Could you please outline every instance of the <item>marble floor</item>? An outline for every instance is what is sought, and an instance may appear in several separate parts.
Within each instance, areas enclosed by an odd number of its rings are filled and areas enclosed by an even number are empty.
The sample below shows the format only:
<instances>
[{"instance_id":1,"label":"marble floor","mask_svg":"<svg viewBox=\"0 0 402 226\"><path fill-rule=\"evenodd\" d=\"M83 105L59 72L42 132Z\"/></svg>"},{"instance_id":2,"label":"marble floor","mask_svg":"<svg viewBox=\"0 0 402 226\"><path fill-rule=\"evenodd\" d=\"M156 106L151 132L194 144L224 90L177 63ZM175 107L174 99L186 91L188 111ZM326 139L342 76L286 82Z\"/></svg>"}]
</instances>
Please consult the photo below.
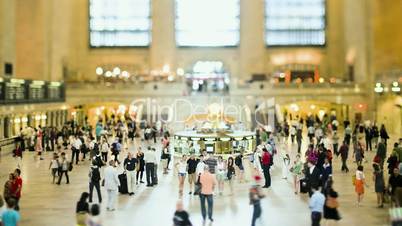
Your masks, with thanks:
<instances>
[{"instance_id":1,"label":"marble floor","mask_svg":"<svg viewBox=\"0 0 402 226\"><path fill-rule=\"evenodd\" d=\"M75 205L81 193L88 190L88 171L89 161L82 162L79 166L75 167L70 175L70 184L63 184L59 186L51 184L51 177L48 168L52 153L44 153L45 160L39 162L34 160L33 153L25 152L22 166L23 188L21 203L22 226L42 226L47 225L72 226L75 222ZM167 175L163 175L159 170L159 185L153 188L148 188L143 184L138 187L135 196L119 195L117 211L107 212L103 202L101 214L104 226L165 226L172 225L172 218L178 197L177 179L173 170ZM260 225L266 226L270 225L275 226L289 225L294 226L304 226L311 225L309 216L308 201L307 195L294 195L291 179L285 180L281 178L280 163L276 161L276 165L272 171L273 177L272 188L265 190L266 198L262 200L263 215ZM334 225L357 226L361 225L370 226L376 226L389 225L387 209L377 209L376 201L371 173L370 163L365 163L369 187L366 191L365 199L361 207L356 206L356 199L351 180L351 176L355 169L353 162L349 160L350 173L346 174L340 172L340 159L334 159L334 169L335 189L339 192L340 212L343 219ZM250 224L252 209L248 202L248 191L249 183L235 183L235 196L229 196L226 192L221 196L215 196L214 203L214 221L212 225L220 226L233 225L245 226ZM188 195L188 186L186 191L183 199L185 207L189 212L192 221L195 226L202 226L199 197ZM11 156L5 156L0 163L0 183L4 184L8 173L15 168L16 163ZM295 146L287 146L281 145L280 150L289 150L294 153ZM373 159L373 153L368 153L368 159ZM129 145L128 150L134 150L133 145ZM106 192L102 189L102 194L105 198ZM250 177L248 169L246 173L248 178Z\"/></svg>"}]
</instances>

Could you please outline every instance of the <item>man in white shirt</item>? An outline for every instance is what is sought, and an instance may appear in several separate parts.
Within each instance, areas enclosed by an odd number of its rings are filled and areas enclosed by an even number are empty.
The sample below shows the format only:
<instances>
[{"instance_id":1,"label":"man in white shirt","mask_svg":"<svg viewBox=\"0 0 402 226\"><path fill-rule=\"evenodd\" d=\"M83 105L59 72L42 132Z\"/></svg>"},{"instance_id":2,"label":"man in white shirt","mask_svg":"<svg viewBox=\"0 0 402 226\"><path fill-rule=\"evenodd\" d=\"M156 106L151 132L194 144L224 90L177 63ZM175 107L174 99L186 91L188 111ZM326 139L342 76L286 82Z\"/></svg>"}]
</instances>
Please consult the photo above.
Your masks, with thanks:
<instances>
[{"instance_id":1,"label":"man in white shirt","mask_svg":"<svg viewBox=\"0 0 402 226\"><path fill-rule=\"evenodd\" d=\"M147 150L144 154L144 160L146 164L145 165L146 169L147 187L151 187L156 184L155 181L155 170L156 156L155 151L152 150L149 146Z\"/></svg>"},{"instance_id":2,"label":"man in white shirt","mask_svg":"<svg viewBox=\"0 0 402 226\"><path fill-rule=\"evenodd\" d=\"M79 155L82 144L81 140L79 139L77 135L76 134L73 138L71 147L72 153L71 161L73 164L74 160L74 155L76 159L76 164L78 164L79 159Z\"/></svg>"},{"instance_id":3,"label":"man in white shirt","mask_svg":"<svg viewBox=\"0 0 402 226\"><path fill-rule=\"evenodd\" d=\"M118 192L118 188L120 185L120 181L119 181L117 169L114 167L115 163L112 159L110 162L109 160L109 166L106 167L104 173L104 180L105 184L104 186L107 192L108 197L107 208L108 211L114 211L115 209L115 205L117 198Z\"/></svg>"},{"instance_id":4,"label":"man in white shirt","mask_svg":"<svg viewBox=\"0 0 402 226\"><path fill-rule=\"evenodd\" d=\"M202 155L200 155L198 165L197 163L196 170L196 176L198 179L198 176L204 172L205 165L204 160L204 156Z\"/></svg>"}]
</instances>

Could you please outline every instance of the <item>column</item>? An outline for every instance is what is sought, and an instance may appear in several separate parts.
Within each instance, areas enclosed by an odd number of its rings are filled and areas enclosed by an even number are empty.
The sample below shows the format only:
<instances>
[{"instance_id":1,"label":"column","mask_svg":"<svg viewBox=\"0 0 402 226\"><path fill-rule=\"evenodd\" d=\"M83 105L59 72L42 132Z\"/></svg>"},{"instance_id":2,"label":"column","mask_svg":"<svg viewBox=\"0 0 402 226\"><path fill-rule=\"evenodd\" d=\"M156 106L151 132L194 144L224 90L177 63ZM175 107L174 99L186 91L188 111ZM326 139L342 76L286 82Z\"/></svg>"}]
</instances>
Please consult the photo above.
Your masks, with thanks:
<instances>
[{"instance_id":1,"label":"column","mask_svg":"<svg viewBox=\"0 0 402 226\"><path fill-rule=\"evenodd\" d=\"M176 52L175 35L174 26L175 14L175 10L174 6L175 0L160 0L156 1L152 1L152 42L150 46L150 70L161 70L165 64L169 65L171 70L176 70Z\"/></svg>"},{"instance_id":2,"label":"column","mask_svg":"<svg viewBox=\"0 0 402 226\"><path fill-rule=\"evenodd\" d=\"M241 18L240 23L241 27L240 32L240 71L238 75L240 79L249 79L252 74L261 73L265 73L264 68L265 52L266 50L264 38L265 36L264 32L265 10L264 11L265 4L264 0L241 0L240 2Z\"/></svg>"},{"instance_id":3,"label":"column","mask_svg":"<svg viewBox=\"0 0 402 226\"><path fill-rule=\"evenodd\" d=\"M346 55L345 58L347 66L352 65L354 66L354 82L358 84L365 84L367 87L367 100L368 108L365 117L370 120L374 120L375 107L375 101L374 94L372 91L372 87L374 83L374 73L372 65L372 52L373 48L372 39L372 23L371 19L372 13L372 0L356 0L350 1L346 0L344 5L345 25L345 51Z\"/></svg>"},{"instance_id":4,"label":"column","mask_svg":"<svg viewBox=\"0 0 402 226\"><path fill-rule=\"evenodd\" d=\"M4 67L5 63L9 63L13 65L13 76L15 73L15 32L16 34L15 27L15 22L16 18L15 13L16 10L15 5L15 0L2 0L0 3L0 75L4 75Z\"/></svg>"}]
</instances>

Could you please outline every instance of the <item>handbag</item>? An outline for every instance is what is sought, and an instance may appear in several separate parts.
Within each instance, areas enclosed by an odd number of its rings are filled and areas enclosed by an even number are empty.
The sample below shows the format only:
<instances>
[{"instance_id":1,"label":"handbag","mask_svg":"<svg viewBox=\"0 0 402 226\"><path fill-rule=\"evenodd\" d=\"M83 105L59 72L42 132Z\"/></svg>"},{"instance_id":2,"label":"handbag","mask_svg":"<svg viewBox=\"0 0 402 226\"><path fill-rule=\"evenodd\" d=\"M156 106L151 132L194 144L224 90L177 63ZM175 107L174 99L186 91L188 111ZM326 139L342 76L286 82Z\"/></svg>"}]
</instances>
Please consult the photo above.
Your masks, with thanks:
<instances>
[{"instance_id":1,"label":"handbag","mask_svg":"<svg viewBox=\"0 0 402 226\"><path fill-rule=\"evenodd\" d=\"M328 196L326 200L326 201L325 205L329 208L330 208L334 209L339 207L339 204L336 198Z\"/></svg>"},{"instance_id":2,"label":"handbag","mask_svg":"<svg viewBox=\"0 0 402 226\"><path fill-rule=\"evenodd\" d=\"M194 195L200 195L201 191L201 186L202 186L200 182L200 176L198 176L197 182L195 184L194 191Z\"/></svg>"}]
</instances>

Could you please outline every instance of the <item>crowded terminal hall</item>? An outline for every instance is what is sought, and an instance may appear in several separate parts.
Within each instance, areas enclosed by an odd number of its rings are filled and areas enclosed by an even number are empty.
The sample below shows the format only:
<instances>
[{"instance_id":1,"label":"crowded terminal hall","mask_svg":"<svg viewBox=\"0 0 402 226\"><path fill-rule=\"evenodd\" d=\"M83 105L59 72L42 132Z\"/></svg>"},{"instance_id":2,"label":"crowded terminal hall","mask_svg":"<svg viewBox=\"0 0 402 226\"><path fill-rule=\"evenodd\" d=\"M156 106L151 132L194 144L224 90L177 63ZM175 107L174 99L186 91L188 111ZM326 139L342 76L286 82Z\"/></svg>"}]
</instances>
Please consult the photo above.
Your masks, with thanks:
<instances>
[{"instance_id":1,"label":"crowded terminal hall","mask_svg":"<svg viewBox=\"0 0 402 226\"><path fill-rule=\"evenodd\" d=\"M402 226L402 0L0 0L0 226L311 226Z\"/></svg>"}]
</instances>

